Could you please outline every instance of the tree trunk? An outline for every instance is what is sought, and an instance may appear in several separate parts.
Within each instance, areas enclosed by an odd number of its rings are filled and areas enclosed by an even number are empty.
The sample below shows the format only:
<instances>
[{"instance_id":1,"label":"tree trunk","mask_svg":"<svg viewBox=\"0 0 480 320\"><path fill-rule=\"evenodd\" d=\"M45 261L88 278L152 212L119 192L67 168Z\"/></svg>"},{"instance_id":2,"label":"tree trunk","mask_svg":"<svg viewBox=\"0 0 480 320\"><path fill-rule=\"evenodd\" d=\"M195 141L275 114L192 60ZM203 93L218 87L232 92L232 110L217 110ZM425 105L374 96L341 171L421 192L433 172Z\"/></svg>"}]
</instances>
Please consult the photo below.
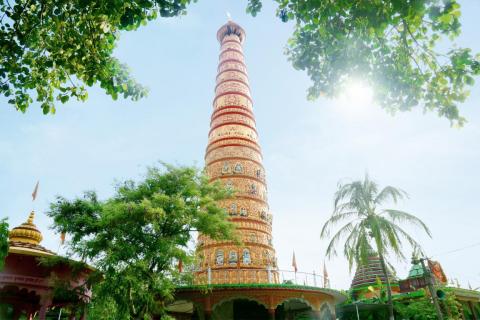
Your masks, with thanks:
<instances>
[{"instance_id":1,"label":"tree trunk","mask_svg":"<svg viewBox=\"0 0 480 320\"><path fill-rule=\"evenodd\" d=\"M388 306L389 312L389 318L390 320L394 320L394 313L392 295L390 283L390 279L389 278L388 273L383 254L379 252L379 256L381 264L382 270L385 276L387 289Z\"/></svg>"}]
</instances>

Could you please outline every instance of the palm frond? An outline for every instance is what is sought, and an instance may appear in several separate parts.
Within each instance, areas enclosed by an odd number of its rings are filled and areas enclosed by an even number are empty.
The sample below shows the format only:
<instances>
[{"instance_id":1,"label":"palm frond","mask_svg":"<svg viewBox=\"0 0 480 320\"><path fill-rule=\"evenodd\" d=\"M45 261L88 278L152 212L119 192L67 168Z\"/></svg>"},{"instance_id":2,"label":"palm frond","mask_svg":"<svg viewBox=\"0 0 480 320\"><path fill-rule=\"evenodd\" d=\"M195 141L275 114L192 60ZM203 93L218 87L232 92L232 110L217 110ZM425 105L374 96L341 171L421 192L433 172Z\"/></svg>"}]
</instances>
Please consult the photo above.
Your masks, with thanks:
<instances>
[{"instance_id":1,"label":"palm frond","mask_svg":"<svg viewBox=\"0 0 480 320\"><path fill-rule=\"evenodd\" d=\"M397 225L393 225L397 233L398 233L404 238L405 238L415 251L418 251L423 252L423 251L419 243L404 230L404 229Z\"/></svg>"},{"instance_id":2,"label":"palm frond","mask_svg":"<svg viewBox=\"0 0 480 320\"><path fill-rule=\"evenodd\" d=\"M351 257L347 257L349 261L349 269L351 269L354 260L357 266L364 265L368 264L368 259L371 254L372 256L372 249L370 245L369 240L370 236L365 223L364 225L365 219L359 226L359 231L354 243L352 255Z\"/></svg>"},{"instance_id":3,"label":"palm frond","mask_svg":"<svg viewBox=\"0 0 480 320\"><path fill-rule=\"evenodd\" d=\"M379 187L377 183L369 178L367 173L364 179L339 185L334 197L334 212L322 228L321 237L325 238L330 235L330 230L338 224L348 222L332 237L328 246L326 255L330 257L337 254L336 247L340 241L344 238L343 252L349 263L350 270L354 263L360 265L368 262L368 257L373 253L372 244L376 245L376 253L383 259L390 254L394 255L401 259L405 259L402 250L403 242L407 241L415 250L420 248L419 243L400 226L406 223L420 227L431 237L430 231L423 221L411 214L398 210L390 209L380 210L376 208L388 201L395 203L404 198L408 198L407 192L391 186L384 187L379 193Z\"/></svg>"},{"instance_id":4,"label":"palm frond","mask_svg":"<svg viewBox=\"0 0 480 320\"><path fill-rule=\"evenodd\" d=\"M334 213L324 225L322 229L320 237L324 238L330 234L330 229L340 222L349 218L358 218L358 212L352 211L350 212Z\"/></svg>"},{"instance_id":5,"label":"palm frond","mask_svg":"<svg viewBox=\"0 0 480 320\"><path fill-rule=\"evenodd\" d=\"M388 215L392 220L394 222L407 222L415 226L420 227L431 237L432 237L430 230L422 220L415 216L406 212L400 210L390 209L385 209L382 211Z\"/></svg>"},{"instance_id":6,"label":"palm frond","mask_svg":"<svg viewBox=\"0 0 480 320\"><path fill-rule=\"evenodd\" d=\"M334 196L334 207L337 208L338 203L344 200L345 199L347 199L352 192L351 183L345 184L340 184L339 182L338 187L338 188Z\"/></svg>"},{"instance_id":7,"label":"palm frond","mask_svg":"<svg viewBox=\"0 0 480 320\"><path fill-rule=\"evenodd\" d=\"M401 189L390 186L385 186L387 187L383 188L381 192L375 197L374 202L377 204L381 204L390 199L395 203L405 198L408 198L408 194L404 191Z\"/></svg>"},{"instance_id":8,"label":"palm frond","mask_svg":"<svg viewBox=\"0 0 480 320\"><path fill-rule=\"evenodd\" d=\"M337 255L336 249L335 248L337 244L346 234L351 233L355 225L355 222L349 222L338 230L336 234L331 239L326 251L326 255L329 259L330 258Z\"/></svg>"},{"instance_id":9,"label":"palm frond","mask_svg":"<svg viewBox=\"0 0 480 320\"><path fill-rule=\"evenodd\" d=\"M388 220L378 215L378 222L380 227L382 231L382 240L384 248L384 252L392 251L396 256L402 260L406 259L402 251L402 243L401 239L398 234L394 224Z\"/></svg>"}]
</instances>

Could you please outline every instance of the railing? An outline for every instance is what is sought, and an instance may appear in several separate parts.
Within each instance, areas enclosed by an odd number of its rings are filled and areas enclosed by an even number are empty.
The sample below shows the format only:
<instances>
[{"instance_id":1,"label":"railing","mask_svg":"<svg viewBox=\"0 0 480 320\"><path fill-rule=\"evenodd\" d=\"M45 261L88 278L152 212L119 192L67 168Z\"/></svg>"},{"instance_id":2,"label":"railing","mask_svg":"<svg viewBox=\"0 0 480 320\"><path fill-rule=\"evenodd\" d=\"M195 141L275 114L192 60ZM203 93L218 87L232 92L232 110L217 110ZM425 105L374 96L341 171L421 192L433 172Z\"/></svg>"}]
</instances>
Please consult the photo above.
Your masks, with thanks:
<instances>
[{"instance_id":1,"label":"railing","mask_svg":"<svg viewBox=\"0 0 480 320\"><path fill-rule=\"evenodd\" d=\"M317 287L329 287L328 283L324 283L324 277L314 272L310 273L304 272L295 272L291 270L271 269L268 268L264 269L248 268L250 269L209 269L193 272L193 281L189 284L199 285L210 284L248 284L255 283L288 284Z\"/></svg>"},{"instance_id":2,"label":"railing","mask_svg":"<svg viewBox=\"0 0 480 320\"><path fill-rule=\"evenodd\" d=\"M278 270L281 282L282 283L289 283L299 285L311 286L316 287L329 287L329 284L324 282L324 277L314 272L311 273L298 271L299 272L295 272L291 270Z\"/></svg>"}]
</instances>

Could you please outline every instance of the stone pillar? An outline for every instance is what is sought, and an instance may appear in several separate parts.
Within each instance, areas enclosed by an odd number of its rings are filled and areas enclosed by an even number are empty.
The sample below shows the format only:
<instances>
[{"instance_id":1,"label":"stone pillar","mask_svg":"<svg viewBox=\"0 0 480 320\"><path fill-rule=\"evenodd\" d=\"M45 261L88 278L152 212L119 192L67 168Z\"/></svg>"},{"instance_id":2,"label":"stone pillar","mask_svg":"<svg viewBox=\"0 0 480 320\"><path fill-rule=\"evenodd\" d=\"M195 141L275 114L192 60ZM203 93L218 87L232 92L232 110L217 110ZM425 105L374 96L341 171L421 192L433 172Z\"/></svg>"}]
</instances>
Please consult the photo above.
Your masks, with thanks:
<instances>
[{"instance_id":1,"label":"stone pillar","mask_svg":"<svg viewBox=\"0 0 480 320\"><path fill-rule=\"evenodd\" d=\"M321 316L321 311L317 310L313 310L312 312L314 316L314 319L318 320L322 318L320 318Z\"/></svg>"},{"instance_id":2,"label":"stone pillar","mask_svg":"<svg viewBox=\"0 0 480 320\"><path fill-rule=\"evenodd\" d=\"M205 320L211 320L212 318L212 311L210 310L205 310L204 314L205 316Z\"/></svg>"},{"instance_id":3,"label":"stone pillar","mask_svg":"<svg viewBox=\"0 0 480 320\"><path fill-rule=\"evenodd\" d=\"M468 301L469 308L472 314L473 318L473 320L477 320L478 319L476 315L476 312L473 305L472 301Z\"/></svg>"},{"instance_id":4,"label":"stone pillar","mask_svg":"<svg viewBox=\"0 0 480 320\"><path fill-rule=\"evenodd\" d=\"M268 309L269 319L270 320L275 320L275 309Z\"/></svg>"},{"instance_id":5,"label":"stone pillar","mask_svg":"<svg viewBox=\"0 0 480 320\"><path fill-rule=\"evenodd\" d=\"M16 308L15 310L14 308L13 316L13 320L17 320L21 317L22 313L22 310L20 308Z\"/></svg>"},{"instance_id":6,"label":"stone pillar","mask_svg":"<svg viewBox=\"0 0 480 320\"><path fill-rule=\"evenodd\" d=\"M87 319L88 309L87 305L84 305L82 309L83 309L82 312L80 319L81 320L85 320Z\"/></svg>"},{"instance_id":7,"label":"stone pillar","mask_svg":"<svg viewBox=\"0 0 480 320\"><path fill-rule=\"evenodd\" d=\"M45 320L46 318L46 314L48 306L46 304L42 304L39 312L39 320Z\"/></svg>"},{"instance_id":8,"label":"stone pillar","mask_svg":"<svg viewBox=\"0 0 480 320\"><path fill-rule=\"evenodd\" d=\"M207 295L204 299L203 304L205 320L211 320L212 318L212 306L211 299L210 295Z\"/></svg>"},{"instance_id":9,"label":"stone pillar","mask_svg":"<svg viewBox=\"0 0 480 320\"><path fill-rule=\"evenodd\" d=\"M44 320L46 319L46 315L48 308L49 307L51 303L51 299L48 295L48 293L44 293L41 297L40 299L40 303L39 320Z\"/></svg>"}]
</instances>

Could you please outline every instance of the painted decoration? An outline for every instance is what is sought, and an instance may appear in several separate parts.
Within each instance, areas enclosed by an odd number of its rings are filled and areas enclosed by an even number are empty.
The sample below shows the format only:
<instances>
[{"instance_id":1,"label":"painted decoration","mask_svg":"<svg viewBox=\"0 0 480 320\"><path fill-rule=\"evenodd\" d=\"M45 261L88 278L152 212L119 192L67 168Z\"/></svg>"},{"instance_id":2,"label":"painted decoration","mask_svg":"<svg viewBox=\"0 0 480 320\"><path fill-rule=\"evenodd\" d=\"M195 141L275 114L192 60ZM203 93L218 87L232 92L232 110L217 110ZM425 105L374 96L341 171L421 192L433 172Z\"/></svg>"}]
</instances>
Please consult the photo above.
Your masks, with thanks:
<instances>
[{"instance_id":1,"label":"painted decoration","mask_svg":"<svg viewBox=\"0 0 480 320\"><path fill-rule=\"evenodd\" d=\"M224 254L223 249L222 251L221 249L216 251L216 265L223 265L224 263Z\"/></svg>"},{"instance_id":2,"label":"painted decoration","mask_svg":"<svg viewBox=\"0 0 480 320\"><path fill-rule=\"evenodd\" d=\"M234 172L237 173L243 173L243 168L241 164L239 163L237 163L234 168Z\"/></svg>"},{"instance_id":3,"label":"painted decoration","mask_svg":"<svg viewBox=\"0 0 480 320\"><path fill-rule=\"evenodd\" d=\"M224 162L223 166L222 167L222 174L226 174L230 173L230 167L228 162Z\"/></svg>"},{"instance_id":4,"label":"painted decoration","mask_svg":"<svg viewBox=\"0 0 480 320\"><path fill-rule=\"evenodd\" d=\"M230 250L229 257L229 264L236 264L238 261L238 256L236 251L232 250L231 252Z\"/></svg>"},{"instance_id":5,"label":"painted decoration","mask_svg":"<svg viewBox=\"0 0 480 320\"><path fill-rule=\"evenodd\" d=\"M243 264L251 264L251 258L249 249L243 249L243 256L242 261L243 259Z\"/></svg>"},{"instance_id":6,"label":"painted decoration","mask_svg":"<svg viewBox=\"0 0 480 320\"><path fill-rule=\"evenodd\" d=\"M237 207L236 203L232 203L230 207L230 209L229 214L233 216L233 215L237 215Z\"/></svg>"},{"instance_id":7,"label":"painted decoration","mask_svg":"<svg viewBox=\"0 0 480 320\"><path fill-rule=\"evenodd\" d=\"M245 217L249 216L248 215L247 210L245 208L241 208L240 212L240 216Z\"/></svg>"}]
</instances>

